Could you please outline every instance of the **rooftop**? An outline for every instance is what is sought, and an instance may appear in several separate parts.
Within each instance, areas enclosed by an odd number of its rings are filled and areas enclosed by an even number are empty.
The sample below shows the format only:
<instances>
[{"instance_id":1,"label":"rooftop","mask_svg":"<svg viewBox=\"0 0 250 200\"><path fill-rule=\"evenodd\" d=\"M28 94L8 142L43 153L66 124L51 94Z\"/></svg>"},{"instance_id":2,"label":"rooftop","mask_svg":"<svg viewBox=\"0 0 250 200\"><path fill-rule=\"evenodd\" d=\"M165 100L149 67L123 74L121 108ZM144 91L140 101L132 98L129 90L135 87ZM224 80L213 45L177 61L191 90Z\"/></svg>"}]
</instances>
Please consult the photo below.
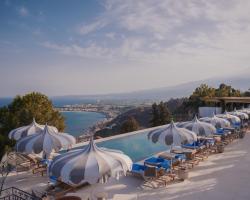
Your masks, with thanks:
<instances>
[{"instance_id":1,"label":"rooftop","mask_svg":"<svg viewBox=\"0 0 250 200\"><path fill-rule=\"evenodd\" d=\"M207 98L207 97L202 99L207 102L218 102L233 103L246 103L250 104L250 97L213 97Z\"/></svg>"}]
</instances>

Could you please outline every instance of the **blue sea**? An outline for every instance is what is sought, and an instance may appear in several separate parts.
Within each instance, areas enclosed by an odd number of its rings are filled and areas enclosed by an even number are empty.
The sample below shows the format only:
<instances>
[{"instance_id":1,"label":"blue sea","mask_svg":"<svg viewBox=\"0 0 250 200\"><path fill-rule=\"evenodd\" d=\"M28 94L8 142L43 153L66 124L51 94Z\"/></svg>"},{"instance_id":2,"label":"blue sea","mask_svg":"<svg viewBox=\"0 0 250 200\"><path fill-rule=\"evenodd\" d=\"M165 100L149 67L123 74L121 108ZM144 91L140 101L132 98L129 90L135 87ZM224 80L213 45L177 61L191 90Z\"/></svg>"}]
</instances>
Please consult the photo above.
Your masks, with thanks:
<instances>
[{"instance_id":1,"label":"blue sea","mask_svg":"<svg viewBox=\"0 0 250 200\"><path fill-rule=\"evenodd\" d=\"M62 114L65 118L65 123L66 127L65 132L69 133L74 136L78 136L82 134L84 130L88 129L89 127L93 125L97 122L102 120L106 118L105 114L93 112L62 112ZM73 104L92 103L96 103L96 100L90 100L92 99L86 100L72 99L64 98L66 99L60 98L52 98L53 105L59 107L65 105ZM0 107L5 106L6 106L12 102L13 98L0 98Z\"/></svg>"},{"instance_id":2,"label":"blue sea","mask_svg":"<svg viewBox=\"0 0 250 200\"><path fill-rule=\"evenodd\" d=\"M65 123L66 127L65 132L70 134L74 136L78 136L82 134L84 130L85 130L96 123L97 122L105 119L106 117L105 115L101 113L91 112L61 112L62 114L65 118Z\"/></svg>"},{"instance_id":3,"label":"blue sea","mask_svg":"<svg viewBox=\"0 0 250 200\"><path fill-rule=\"evenodd\" d=\"M59 97L52 97L50 99L55 107L60 107L66 105L83 104L93 104L97 103L97 100L95 99L85 99L75 98ZM0 99L0 107L6 106L11 103L14 98L12 97L3 97L1 98Z\"/></svg>"}]
</instances>

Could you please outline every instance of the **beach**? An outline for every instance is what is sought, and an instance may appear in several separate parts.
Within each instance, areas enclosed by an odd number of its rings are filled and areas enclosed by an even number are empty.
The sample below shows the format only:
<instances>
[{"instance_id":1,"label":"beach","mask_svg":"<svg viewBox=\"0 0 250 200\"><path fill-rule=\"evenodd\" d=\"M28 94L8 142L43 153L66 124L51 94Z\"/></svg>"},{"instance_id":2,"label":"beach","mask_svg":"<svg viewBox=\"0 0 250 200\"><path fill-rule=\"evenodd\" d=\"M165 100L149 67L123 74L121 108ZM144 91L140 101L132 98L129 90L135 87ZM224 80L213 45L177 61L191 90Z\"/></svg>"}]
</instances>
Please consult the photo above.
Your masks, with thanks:
<instances>
[{"instance_id":1,"label":"beach","mask_svg":"<svg viewBox=\"0 0 250 200\"><path fill-rule=\"evenodd\" d=\"M249 180L250 168L250 154L248 153L250 150L250 132L248 132L244 139L238 139L234 141L226 147L224 153L210 155L208 159L202 162L191 170L190 169L189 178L183 182L173 183L169 185L165 188L153 189L141 187L142 179L129 176L121 178L119 181L115 180L111 180L106 184L98 184L84 187L75 191L73 195L83 197L91 193L96 193L104 190L108 195L108 199L132 199L149 200L153 199L160 200L200 200L208 200L212 199L229 200L239 199L242 200L249 200L250 190L249 192L250 184ZM48 180L46 176L42 177L38 175L34 175L30 172L17 173L19 174L13 173L7 178L5 188L13 186L29 192L33 189L36 191L41 191L48 185Z\"/></svg>"}]
</instances>

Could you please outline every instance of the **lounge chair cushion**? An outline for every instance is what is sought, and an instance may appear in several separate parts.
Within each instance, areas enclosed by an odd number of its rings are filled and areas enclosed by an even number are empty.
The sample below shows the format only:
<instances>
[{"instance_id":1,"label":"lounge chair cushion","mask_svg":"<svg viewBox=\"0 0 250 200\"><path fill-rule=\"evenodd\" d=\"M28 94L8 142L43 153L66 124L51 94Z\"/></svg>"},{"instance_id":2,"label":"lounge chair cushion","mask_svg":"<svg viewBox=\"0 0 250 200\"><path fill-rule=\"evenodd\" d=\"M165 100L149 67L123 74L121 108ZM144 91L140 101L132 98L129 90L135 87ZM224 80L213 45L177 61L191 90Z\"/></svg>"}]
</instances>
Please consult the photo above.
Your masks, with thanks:
<instances>
[{"instance_id":1,"label":"lounge chair cushion","mask_svg":"<svg viewBox=\"0 0 250 200\"><path fill-rule=\"evenodd\" d=\"M137 173L143 173L146 168L146 166L139 164L134 163L132 166L132 170L130 171Z\"/></svg>"}]
</instances>

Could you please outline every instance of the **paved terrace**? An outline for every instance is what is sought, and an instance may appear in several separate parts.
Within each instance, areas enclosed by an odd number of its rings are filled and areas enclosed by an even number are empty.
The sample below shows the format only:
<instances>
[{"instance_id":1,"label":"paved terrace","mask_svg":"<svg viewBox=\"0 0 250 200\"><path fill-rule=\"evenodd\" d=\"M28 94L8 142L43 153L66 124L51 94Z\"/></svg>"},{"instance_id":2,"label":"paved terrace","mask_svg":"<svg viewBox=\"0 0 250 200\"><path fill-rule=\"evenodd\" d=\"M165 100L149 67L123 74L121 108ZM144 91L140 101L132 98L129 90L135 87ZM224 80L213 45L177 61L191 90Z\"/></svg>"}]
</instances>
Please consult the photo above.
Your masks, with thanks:
<instances>
[{"instance_id":1,"label":"paved terrace","mask_svg":"<svg viewBox=\"0 0 250 200\"><path fill-rule=\"evenodd\" d=\"M121 200L125 199L154 200L209 200L213 199L228 200L233 200L237 199L242 200L250 200L250 194L250 131L243 140L240 139L235 141L227 146L224 153L212 155L205 161L201 162L200 164L190 171L190 178L182 182L169 185L165 188L154 189L144 188L141 187L142 180L134 177L126 177L122 178L118 181L114 180L110 180L107 184L101 185L102 184L85 187L76 191L75 195L83 197L92 192L99 192L104 191L108 193L108 199L117 199ZM14 186L27 191L31 191L32 188L36 190L40 191L47 185L47 178L36 175L32 175L29 173L12 174L7 180L5 187Z\"/></svg>"}]
</instances>

